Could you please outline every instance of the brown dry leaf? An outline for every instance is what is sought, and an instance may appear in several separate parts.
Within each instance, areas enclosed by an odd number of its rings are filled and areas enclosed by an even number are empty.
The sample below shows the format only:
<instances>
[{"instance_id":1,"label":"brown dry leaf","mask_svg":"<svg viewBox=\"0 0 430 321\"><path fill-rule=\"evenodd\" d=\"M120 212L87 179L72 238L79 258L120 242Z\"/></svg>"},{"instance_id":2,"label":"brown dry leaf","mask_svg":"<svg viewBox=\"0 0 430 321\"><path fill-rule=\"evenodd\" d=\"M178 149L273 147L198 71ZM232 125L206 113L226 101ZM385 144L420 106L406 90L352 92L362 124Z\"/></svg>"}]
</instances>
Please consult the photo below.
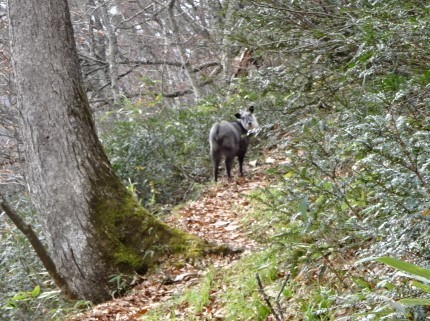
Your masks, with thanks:
<instances>
[{"instance_id":1,"label":"brown dry leaf","mask_svg":"<svg viewBox=\"0 0 430 321\"><path fill-rule=\"evenodd\" d=\"M257 172L258 168L256 168L251 178L238 178L229 183L224 181L210 188L196 201L191 201L165 220L166 223L217 244L228 244L231 248L243 248L246 254L260 247L258 243L250 238L247 230L241 223L241 211L250 211L247 207L252 206L246 195L256 188L264 187L269 184L267 177ZM184 288L188 287L195 283L202 274L200 270L212 265L220 269L241 257L239 254L224 256L211 254L191 264L185 264L178 267L178 258L166 258L160 268L161 273L149 275L135 279L136 285L129 295L97 306L87 312L78 314L68 319L70 321L103 321L138 320L147 313L182 292ZM211 299L209 303L199 315L200 320L223 320L225 313L221 304L213 299L221 292L225 291L222 284L211 292ZM174 313L178 320L187 320L187 316L196 314L185 304L177 305ZM259 223L254 221L249 224ZM169 279L170 283L165 281Z\"/></svg>"}]
</instances>

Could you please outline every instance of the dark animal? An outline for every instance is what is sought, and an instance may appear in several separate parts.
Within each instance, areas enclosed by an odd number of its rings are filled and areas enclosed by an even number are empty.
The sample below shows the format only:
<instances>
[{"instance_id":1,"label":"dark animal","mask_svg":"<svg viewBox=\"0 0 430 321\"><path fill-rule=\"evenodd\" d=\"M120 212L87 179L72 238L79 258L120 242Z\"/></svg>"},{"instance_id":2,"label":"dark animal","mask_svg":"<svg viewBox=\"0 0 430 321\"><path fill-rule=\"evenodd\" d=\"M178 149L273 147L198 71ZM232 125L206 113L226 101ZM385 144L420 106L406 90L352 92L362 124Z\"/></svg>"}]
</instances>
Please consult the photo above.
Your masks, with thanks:
<instances>
[{"instance_id":1,"label":"dark animal","mask_svg":"<svg viewBox=\"0 0 430 321\"><path fill-rule=\"evenodd\" d=\"M218 167L223 157L225 157L225 165L227 174L229 181L231 178L231 170L235 156L238 157L240 175L243 176L243 163L249 142L249 132L257 128L258 126L258 122L253 114L254 110L253 105L246 112L240 111L234 115L238 119L234 122L222 121L213 125L209 134L210 152L213 164L213 172L215 183L218 179Z\"/></svg>"}]
</instances>

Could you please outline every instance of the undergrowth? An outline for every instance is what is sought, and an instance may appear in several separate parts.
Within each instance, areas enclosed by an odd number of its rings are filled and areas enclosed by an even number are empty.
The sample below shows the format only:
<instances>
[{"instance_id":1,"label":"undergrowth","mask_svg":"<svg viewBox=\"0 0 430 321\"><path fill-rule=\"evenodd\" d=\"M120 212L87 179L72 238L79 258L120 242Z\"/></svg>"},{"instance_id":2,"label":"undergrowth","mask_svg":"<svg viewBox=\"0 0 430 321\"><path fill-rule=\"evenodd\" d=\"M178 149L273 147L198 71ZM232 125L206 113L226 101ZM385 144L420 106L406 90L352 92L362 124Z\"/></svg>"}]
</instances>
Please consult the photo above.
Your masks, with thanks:
<instances>
[{"instance_id":1,"label":"undergrowth","mask_svg":"<svg viewBox=\"0 0 430 321\"><path fill-rule=\"evenodd\" d=\"M330 5L320 1L282 1L275 7L271 1L245 1L246 5L236 14L241 26L230 40L239 48L249 48L262 65L247 76L233 81L227 93L205 100L195 107L162 108L154 111L127 112L126 118L119 114L115 121L107 118L103 142L115 170L147 206L184 201L210 179L207 135L212 122L222 119L233 119L234 112L250 103L255 104L257 117L264 128L256 145L260 150L276 152L282 161L271 169L274 183L268 188L251 195L259 209L248 217L250 231L265 246L265 250L245 257L225 271L211 270L198 286L170 305L152 312L144 318L180 320L182 316L175 315L175 305L184 305L191 311L186 320L198 320L212 302L221 302L220 314L227 320L264 320L272 312L257 283L256 272L261 277L263 289L279 313L297 320L330 320L344 318L354 320L425 320L428 304L402 304L401 297L426 299L428 294L412 290L393 270L373 261L357 263L362 258L388 256L426 266L430 256L430 142L430 101L427 41L430 37L428 25L429 6L417 1L353 1L347 6ZM2 240L8 245L1 262L3 266L12 266L19 280L13 280L13 290L4 285L9 294L14 293L17 283L29 294L36 288L21 271L18 253L22 247L7 228ZM308 10L312 15L297 14ZM288 274L289 278L279 295Z\"/></svg>"},{"instance_id":2,"label":"undergrowth","mask_svg":"<svg viewBox=\"0 0 430 321\"><path fill-rule=\"evenodd\" d=\"M279 278L277 265L279 263L276 257L276 253L272 248L265 251L248 256L237 262L227 269L221 269L210 268L208 273L200 280L199 284L186 290L178 298L151 311L141 319L144 320L195 320L207 319L211 317L215 319L220 317L224 320L237 320L238 316L243 320L264 320L270 312L259 295L255 275L257 271L265 284L272 284L273 281ZM205 308L212 310L211 312L206 311Z\"/></svg>"},{"instance_id":3,"label":"undergrowth","mask_svg":"<svg viewBox=\"0 0 430 321\"><path fill-rule=\"evenodd\" d=\"M345 204L345 198L330 198L333 186L321 177L315 176L310 180L303 174L292 173L291 164L270 168L273 184L268 188L255 191L249 197L254 204L255 211L251 213L242 213L249 235L254 235L265 249L248 255L223 270L211 269L198 285L187 290L178 299L149 312L142 320L215 320L219 318L226 320L265 320L276 315L282 320L332 320L344 318L348 320L419 320L424 310L418 306L409 306L397 303L398 298L405 294L416 295L407 290L407 283L393 280L393 272L374 261L358 262L370 248L373 238L366 228L360 228L356 212ZM261 280L261 286L257 283L257 274ZM418 299L414 302L427 302Z\"/></svg>"},{"instance_id":4,"label":"undergrowth","mask_svg":"<svg viewBox=\"0 0 430 321\"><path fill-rule=\"evenodd\" d=\"M201 189L202 184L211 179L211 163L209 155L209 145L208 138L209 130L212 124L223 119L233 121L237 118L233 115L240 109L245 109L251 102L243 97L245 95L231 96L228 102L222 102L216 99L207 99L198 106L189 106L185 109L165 107L144 116L139 113L134 114L125 118L119 115L120 120L106 120L101 125L109 128L102 136L102 140L113 167L118 175L122 178L125 184L132 186L134 192L143 202L144 206L149 207L162 204L174 205L191 198L195 193ZM256 114L263 113L256 107Z\"/></svg>"},{"instance_id":5,"label":"undergrowth","mask_svg":"<svg viewBox=\"0 0 430 321\"><path fill-rule=\"evenodd\" d=\"M0 255L0 320L11 321L36 320L62 320L67 313L88 307L90 303L82 301L69 302L61 296L60 292L34 252L25 236L7 219L4 213L0 215L0 241L2 248ZM27 197L18 198L8 198L11 205L27 223L31 224L43 242L43 234Z\"/></svg>"}]
</instances>

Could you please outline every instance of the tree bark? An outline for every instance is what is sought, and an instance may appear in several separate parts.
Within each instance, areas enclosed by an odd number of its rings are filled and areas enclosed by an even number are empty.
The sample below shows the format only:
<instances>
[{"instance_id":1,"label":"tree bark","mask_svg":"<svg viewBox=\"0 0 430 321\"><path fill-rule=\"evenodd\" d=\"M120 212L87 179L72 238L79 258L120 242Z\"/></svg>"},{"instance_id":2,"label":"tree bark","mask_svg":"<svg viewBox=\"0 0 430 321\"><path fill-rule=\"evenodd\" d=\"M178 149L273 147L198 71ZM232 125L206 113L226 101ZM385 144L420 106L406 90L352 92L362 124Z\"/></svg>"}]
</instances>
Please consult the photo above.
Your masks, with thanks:
<instances>
[{"instance_id":1,"label":"tree bark","mask_svg":"<svg viewBox=\"0 0 430 321\"><path fill-rule=\"evenodd\" d=\"M33 203L38 213L47 242L49 253L59 274L75 297L101 303L111 297L107 279L113 274L135 271L142 272L149 268L163 253L184 251L189 255L199 255L207 245L203 241L171 228L156 220L134 201L113 171L98 139L82 81L67 0L8 0L8 6L12 52L21 121L20 130L25 145L26 177Z\"/></svg>"},{"instance_id":2,"label":"tree bark","mask_svg":"<svg viewBox=\"0 0 430 321\"><path fill-rule=\"evenodd\" d=\"M193 72L193 69L187 57L186 51L182 43L177 22L174 13L175 0L170 0L168 4L168 15L170 24L172 31L172 37L176 47L178 51L179 56L183 65L184 70L192 88L192 92L196 101L198 101L202 98L202 94L201 89L195 76Z\"/></svg>"},{"instance_id":3,"label":"tree bark","mask_svg":"<svg viewBox=\"0 0 430 321\"><path fill-rule=\"evenodd\" d=\"M95 96L99 96L100 92L99 88L104 88L110 85L110 76L109 67L106 56L108 51L106 48L108 41L106 35L99 32L99 31L103 30L103 25L101 19L99 10L95 10L97 6L95 0L87 0L85 6L85 11L86 23L88 27L88 56L84 55L80 51L80 57L86 60L83 64L83 70L84 76L87 86L90 91L90 99Z\"/></svg>"},{"instance_id":4,"label":"tree bark","mask_svg":"<svg viewBox=\"0 0 430 321\"><path fill-rule=\"evenodd\" d=\"M234 25L233 15L237 7L237 0L228 0L224 2L225 9L225 16L223 28L222 39L222 52L221 61L223 69L222 70L222 79L229 85L232 78L232 63L233 59L232 54L232 46L231 41L229 37L232 32Z\"/></svg>"},{"instance_id":5,"label":"tree bark","mask_svg":"<svg viewBox=\"0 0 430 321\"><path fill-rule=\"evenodd\" d=\"M106 3L100 6L101 14L107 35L108 43L108 51L106 55L108 59L109 66L110 82L110 86L113 98L113 103L118 106L120 102L120 93L118 79L119 79L118 70L118 64L117 60L118 52L118 43L116 33L116 29L111 20L112 20L108 9L109 3Z\"/></svg>"}]
</instances>

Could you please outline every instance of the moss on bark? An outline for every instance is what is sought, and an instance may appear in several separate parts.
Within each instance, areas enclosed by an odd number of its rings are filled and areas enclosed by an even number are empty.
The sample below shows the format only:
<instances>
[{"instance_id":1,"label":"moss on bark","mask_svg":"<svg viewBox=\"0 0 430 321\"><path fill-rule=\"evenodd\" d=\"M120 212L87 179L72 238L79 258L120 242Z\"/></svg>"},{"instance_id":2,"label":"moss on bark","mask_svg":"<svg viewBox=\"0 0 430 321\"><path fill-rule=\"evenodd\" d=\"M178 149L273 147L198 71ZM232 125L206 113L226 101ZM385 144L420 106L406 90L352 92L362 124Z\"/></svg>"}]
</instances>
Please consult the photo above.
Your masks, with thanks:
<instances>
[{"instance_id":1,"label":"moss on bark","mask_svg":"<svg viewBox=\"0 0 430 321\"><path fill-rule=\"evenodd\" d=\"M102 252L107 262L123 273L129 273L135 271L142 272L146 271L156 264L163 255L170 254L180 254L187 258L196 258L208 252L213 252L217 247L197 237L169 226L156 219L139 204L135 200L121 184L115 197L102 197L93 201L95 217L94 225L97 232L95 237L103 240Z\"/></svg>"}]
</instances>

